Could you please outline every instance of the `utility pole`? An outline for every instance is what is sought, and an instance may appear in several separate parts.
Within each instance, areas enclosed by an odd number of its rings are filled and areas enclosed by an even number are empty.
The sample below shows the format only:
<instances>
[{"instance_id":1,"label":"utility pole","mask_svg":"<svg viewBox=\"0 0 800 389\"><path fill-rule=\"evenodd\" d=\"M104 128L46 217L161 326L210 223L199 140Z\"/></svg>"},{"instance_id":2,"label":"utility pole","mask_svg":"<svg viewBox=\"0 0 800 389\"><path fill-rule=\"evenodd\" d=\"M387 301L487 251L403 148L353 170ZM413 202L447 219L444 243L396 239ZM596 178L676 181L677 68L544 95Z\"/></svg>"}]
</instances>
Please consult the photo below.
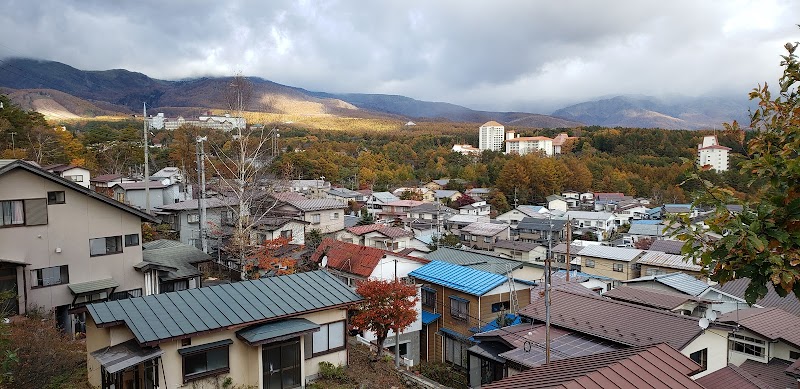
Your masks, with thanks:
<instances>
[{"instance_id":1,"label":"utility pole","mask_svg":"<svg viewBox=\"0 0 800 389\"><path fill-rule=\"evenodd\" d=\"M15 145L15 135L18 133L14 132L10 132L12 143L12 151L13 151L15 156L16 156Z\"/></svg>"},{"instance_id":2,"label":"utility pole","mask_svg":"<svg viewBox=\"0 0 800 389\"><path fill-rule=\"evenodd\" d=\"M399 337L399 332L396 326L395 329L395 366L398 370L400 366ZM395 283L398 283L397 268L398 261L396 257L394 260L394 269Z\"/></svg>"},{"instance_id":3,"label":"utility pole","mask_svg":"<svg viewBox=\"0 0 800 389\"><path fill-rule=\"evenodd\" d=\"M143 112L144 154L144 170L145 192L145 198L146 211L149 215L150 211L149 183L149 158L148 135L148 129L146 111L146 101L143 105Z\"/></svg>"},{"instance_id":4,"label":"utility pole","mask_svg":"<svg viewBox=\"0 0 800 389\"><path fill-rule=\"evenodd\" d=\"M567 235L566 258L566 281L568 282L570 281L571 263L570 249L571 243L571 220L568 216L567 223Z\"/></svg>"},{"instance_id":5,"label":"utility pole","mask_svg":"<svg viewBox=\"0 0 800 389\"><path fill-rule=\"evenodd\" d=\"M196 141L196 146L199 183L198 203L199 219L199 232L202 252L208 253L208 246L205 229L206 223L206 209L205 198L206 194L205 183L204 151L203 141L207 140L207 137L203 137L197 136Z\"/></svg>"},{"instance_id":6,"label":"utility pole","mask_svg":"<svg viewBox=\"0 0 800 389\"><path fill-rule=\"evenodd\" d=\"M546 326L545 330L546 338L546 365L549 365L551 358L551 347L550 324L550 273L552 242L552 215L548 215L549 223L548 246L548 251L545 263L545 294Z\"/></svg>"}]
</instances>

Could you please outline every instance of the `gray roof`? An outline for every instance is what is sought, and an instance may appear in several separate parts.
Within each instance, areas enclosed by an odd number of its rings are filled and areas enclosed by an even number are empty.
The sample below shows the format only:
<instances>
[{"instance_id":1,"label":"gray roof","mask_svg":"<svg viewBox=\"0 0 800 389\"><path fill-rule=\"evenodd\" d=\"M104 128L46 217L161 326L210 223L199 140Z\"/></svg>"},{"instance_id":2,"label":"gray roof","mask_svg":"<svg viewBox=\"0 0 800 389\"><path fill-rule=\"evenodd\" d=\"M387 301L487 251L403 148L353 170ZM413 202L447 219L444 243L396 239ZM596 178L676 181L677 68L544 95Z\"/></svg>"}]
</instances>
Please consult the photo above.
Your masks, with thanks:
<instances>
[{"instance_id":1,"label":"gray roof","mask_svg":"<svg viewBox=\"0 0 800 389\"><path fill-rule=\"evenodd\" d=\"M647 251L637 262L642 264L646 264L651 266L664 267L680 270L693 271L698 272L702 270L702 266L694 263L691 259L683 255L670 254L658 251Z\"/></svg>"},{"instance_id":2,"label":"gray roof","mask_svg":"<svg viewBox=\"0 0 800 389\"><path fill-rule=\"evenodd\" d=\"M440 261L463 266L482 271L504 275L508 273L509 269L513 270L523 266L521 262L507 259L500 257L466 249L458 249L447 247L441 247L436 250L425 255L425 258L432 261Z\"/></svg>"},{"instance_id":3,"label":"gray roof","mask_svg":"<svg viewBox=\"0 0 800 389\"><path fill-rule=\"evenodd\" d=\"M435 190L434 194L435 198L444 198L451 197L457 194L460 194L460 192L456 190Z\"/></svg>"},{"instance_id":4,"label":"gray roof","mask_svg":"<svg viewBox=\"0 0 800 389\"><path fill-rule=\"evenodd\" d=\"M647 281L657 282L668 286L680 292L694 296L698 296L710 286L704 282L699 280L692 276L684 273L677 272L664 275L648 276L638 278L625 281L622 281L623 283L634 284L638 282L649 282Z\"/></svg>"},{"instance_id":5,"label":"gray roof","mask_svg":"<svg viewBox=\"0 0 800 389\"><path fill-rule=\"evenodd\" d=\"M566 216L572 219L594 220L598 220L605 221L613 218L613 214L609 212L580 211L566 211Z\"/></svg>"},{"instance_id":6,"label":"gray roof","mask_svg":"<svg viewBox=\"0 0 800 389\"><path fill-rule=\"evenodd\" d=\"M156 218L136 208L129 206L118 201L96 192L74 182L48 172L31 163L21 160L0 160L0 176L14 169L20 168L34 174L52 181L88 196L89 197L135 215L148 222L160 222Z\"/></svg>"},{"instance_id":7,"label":"gray roof","mask_svg":"<svg viewBox=\"0 0 800 389\"><path fill-rule=\"evenodd\" d=\"M159 278L162 280L173 280L189 278L200 276L201 273L193 264L210 261L211 256L196 248L179 242L167 240L159 240L142 244L142 252L143 262L134 266L135 268L140 269L146 268L148 264L158 265L162 269L168 272Z\"/></svg>"},{"instance_id":8,"label":"gray roof","mask_svg":"<svg viewBox=\"0 0 800 389\"><path fill-rule=\"evenodd\" d=\"M636 223L630 225L630 228L626 235L642 235L659 237L664 235L664 233L666 226L662 224L644 224Z\"/></svg>"},{"instance_id":9,"label":"gray roof","mask_svg":"<svg viewBox=\"0 0 800 389\"><path fill-rule=\"evenodd\" d=\"M475 222L468 225L461 229L461 231L471 233L469 234L480 236L494 236L510 228L507 224L500 224L480 222Z\"/></svg>"},{"instance_id":10,"label":"gray roof","mask_svg":"<svg viewBox=\"0 0 800 389\"><path fill-rule=\"evenodd\" d=\"M327 191L328 194L335 196L347 198L351 198L362 197L363 195L362 193L358 192L345 188L332 188Z\"/></svg>"},{"instance_id":11,"label":"gray roof","mask_svg":"<svg viewBox=\"0 0 800 389\"><path fill-rule=\"evenodd\" d=\"M304 313L346 306L359 301L361 297L334 276L324 271L315 271L179 291L130 299L110 301L87 305L88 312L98 326L124 324L130 329L139 343L143 345L154 345L166 340L186 337L196 333L227 329L231 326L247 325L292 317Z\"/></svg>"},{"instance_id":12,"label":"gray roof","mask_svg":"<svg viewBox=\"0 0 800 389\"><path fill-rule=\"evenodd\" d=\"M622 248L599 245L591 245L589 246L585 246L579 253L578 255L620 261L629 262L640 256L645 251L631 248Z\"/></svg>"},{"instance_id":13,"label":"gray roof","mask_svg":"<svg viewBox=\"0 0 800 389\"><path fill-rule=\"evenodd\" d=\"M131 339L122 343L109 347L102 348L96 351L90 353L105 369L107 372L112 374L143 362L153 359L162 355L164 351L157 347L151 348L143 348L138 345L135 340Z\"/></svg>"},{"instance_id":14,"label":"gray roof","mask_svg":"<svg viewBox=\"0 0 800 389\"><path fill-rule=\"evenodd\" d=\"M164 184L158 181L138 181L136 182L115 183L112 187L119 187L125 190L144 190L146 182L148 184L147 189L162 189L176 184Z\"/></svg>"},{"instance_id":15,"label":"gray roof","mask_svg":"<svg viewBox=\"0 0 800 389\"><path fill-rule=\"evenodd\" d=\"M103 290L108 289L119 287L119 283L112 278L106 278L108 279L95 280L86 282L69 284L68 286L72 293L75 295Z\"/></svg>"},{"instance_id":16,"label":"gray roof","mask_svg":"<svg viewBox=\"0 0 800 389\"><path fill-rule=\"evenodd\" d=\"M550 218L530 217L525 217L518 223L517 230L524 230L547 231L562 231L565 227L568 220Z\"/></svg>"},{"instance_id":17,"label":"gray roof","mask_svg":"<svg viewBox=\"0 0 800 389\"><path fill-rule=\"evenodd\" d=\"M414 213L449 213L453 214L457 211L440 203L424 203L417 206L410 208L407 212Z\"/></svg>"},{"instance_id":18,"label":"gray roof","mask_svg":"<svg viewBox=\"0 0 800 389\"><path fill-rule=\"evenodd\" d=\"M373 192L371 196L375 198L377 200L381 202L386 203L399 200L399 198L393 194L389 192Z\"/></svg>"},{"instance_id":19,"label":"gray roof","mask_svg":"<svg viewBox=\"0 0 800 389\"><path fill-rule=\"evenodd\" d=\"M319 331L320 326L306 319L299 318L295 318L253 326L236 332L238 337L251 345L255 345L288 339L286 337L294 337L304 333L314 332Z\"/></svg>"},{"instance_id":20,"label":"gray roof","mask_svg":"<svg viewBox=\"0 0 800 389\"><path fill-rule=\"evenodd\" d=\"M344 225L345 229L356 226L361 219L361 216L345 215L344 218Z\"/></svg>"},{"instance_id":21,"label":"gray roof","mask_svg":"<svg viewBox=\"0 0 800 389\"><path fill-rule=\"evenodd\" d=\"M161 210L168 211L197 210L199 199L192 199L172 204L168 204L157 208ZM211 198L206 198L205 201L206 208L215 208L233 206L238 206L238 200L231 197L213 197Z\"/></svg>"},{"instance_id":22,"label":"gray roof","mask_svg":"<svg viewBox=\"0 0 800 389\"><path fill-rule=\"evenodd\" d=\"M307 212L317 211L321 210L338 209L343 209L347 207L347 206L338 200L334 199L308 199L304 200L291 200L287 201L288 204L302 211Z\"/></svg>"},{"instance_id":23,"label":"gray roof","mask_svg":"<svg viewBox=\"0 0 800 389\"><path fill-rule=\"evenodd\" d=\"M527 205L520 205L515 208L519 211L529 216L546 215L550 211L545 207L541 206Z\"/></svg>"},{"instance_id":24,"label":"gray roof","mask_svg":"<svg viewBox=\"0 0 800 389\"><path fill-rule=\"evenodd\" d=\"M685 242L676 240L660 239L656 239L651 245L649 249L651 251L659 251L664 252L670 254L680 254L683 246Z\"/></svg>"},{"instance_id":25,"label":"gray roof","mask_svg":"<svg viewBox=\"0 0 800 389\"><path fill-rule=\"evenodd\" d=\"M542 245L536 243L519 241L505 240L499 240L494 244L495 248L504 248L516 250L527 251L531 251Z\"/></svg>"}]
</instances>

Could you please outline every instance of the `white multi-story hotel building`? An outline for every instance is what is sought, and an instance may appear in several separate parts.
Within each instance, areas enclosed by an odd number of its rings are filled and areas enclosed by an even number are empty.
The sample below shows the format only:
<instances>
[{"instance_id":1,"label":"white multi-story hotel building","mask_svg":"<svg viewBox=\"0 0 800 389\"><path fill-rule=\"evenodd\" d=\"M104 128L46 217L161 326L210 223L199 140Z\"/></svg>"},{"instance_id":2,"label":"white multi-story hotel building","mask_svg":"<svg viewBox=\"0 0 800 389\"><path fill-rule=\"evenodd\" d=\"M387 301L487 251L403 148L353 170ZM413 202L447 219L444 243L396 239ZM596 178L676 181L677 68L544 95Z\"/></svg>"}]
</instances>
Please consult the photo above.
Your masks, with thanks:
<instances>
[{"instance_id":1,"label":"white multi-story hotel building","mask_svg":"<svg viewBox=\"0 0 800 389\"><path fill-rule=\"evenodd\" d=\"M479 148L481 151L486 150L499 151L503 151L503 142L505 139L505 127L496 121L489 121L481 126L479 129Z\"/></svg>"},{"instance_id":2,"label":"white multi-story hotel building","mask_svg":"<svg viewBox=\"0 0 800 389\"><path fill-rule=\"evenodd\" d=\"M513 154L524 155L533 152L540 151L544 152L547 156L553 156L553 139L542 136L537 136L535 137L510 137L506 139L505 148L505 152L508 154L515 153Z\"/></svg>"},{"instance_id":3,"label":"white multi-story hotel building","mask_svg":"<svg viewBox=\"0 0 800 389\"><path fill-rule=\"evenodd\" d=\"M703 168L707 166L716 171L720 172L728 170L728 154L731 149L730 148L719 145L716 135L709 135L704 137L702 143L698 145L698 154L697 161L698 167Z\"/></svg>"},{"instance_id":4,"label":"white multi-story hotel building","mask_svg":"<svg viewBox=\"0 0 800 389\"><path fill-rule=\"evenodd\" d=\"M174 118L166 118L163 113L159 113L155 116L151 116L146 119L150 128L158 130L163 129L170 130L174 130L183 125L191 125L204 128L219 129L219 130L230 131L235 128L246 129L246 119L242 117L236 117L226 114L223 116L212 116L208 115L200 116L195 119L186 119L182 117Z\"/></svg>"}]
</instances>

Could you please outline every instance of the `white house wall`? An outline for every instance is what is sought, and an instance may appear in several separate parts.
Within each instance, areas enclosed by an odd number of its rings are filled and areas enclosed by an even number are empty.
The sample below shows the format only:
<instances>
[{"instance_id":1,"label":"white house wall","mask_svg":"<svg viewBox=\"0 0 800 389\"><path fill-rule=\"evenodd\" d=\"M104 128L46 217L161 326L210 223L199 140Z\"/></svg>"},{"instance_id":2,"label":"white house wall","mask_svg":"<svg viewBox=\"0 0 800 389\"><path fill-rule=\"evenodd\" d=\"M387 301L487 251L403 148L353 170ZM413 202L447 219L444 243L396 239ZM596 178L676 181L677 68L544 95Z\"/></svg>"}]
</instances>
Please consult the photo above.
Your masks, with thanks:
<instances>
[{"instance_id":1,"label":"white house wall","mask_svg":"<svg viewBox=\"0 0 800 389\"><path fill-rule=\"evenodd\" d=\"M721 329L709 328L682 349L681 353L688 357L695 352L703 349L707 349L707 369L704 371L691 377L696 379L728 366L727 350L728 346L727 336L728 332Z\"/></svg>"}]
</instances>

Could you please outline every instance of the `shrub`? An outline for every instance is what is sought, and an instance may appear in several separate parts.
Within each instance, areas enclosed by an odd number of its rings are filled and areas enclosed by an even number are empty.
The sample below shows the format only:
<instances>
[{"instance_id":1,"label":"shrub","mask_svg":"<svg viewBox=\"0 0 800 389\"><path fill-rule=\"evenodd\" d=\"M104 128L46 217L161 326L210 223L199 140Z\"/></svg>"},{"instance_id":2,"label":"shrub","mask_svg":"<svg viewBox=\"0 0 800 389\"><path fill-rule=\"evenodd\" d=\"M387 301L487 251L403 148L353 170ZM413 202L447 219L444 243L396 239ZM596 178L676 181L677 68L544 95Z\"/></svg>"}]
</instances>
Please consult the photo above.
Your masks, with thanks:
<instances>
[{"instance_id":1,"label":"shrub","mask_svg":"<svg viewBox=\"0 0 800 389\"><path fill-rule=\"evenodd\" d=\"M324 362L319 362L320 372L319 374L322 379L341 382L347 382L348 378L346 374L344 366L337 366L329 362L323 361Z\"/></svg>"},{"instance_id":2,"label":"shrub","mask_svg":"<svg viewBox=\"0 0 800 389\"><path fill-rule=\"evenodd\" d=\"M424 376L441 384L450 387L458 389L464 389L468 388L468 383L467 376L462 372L455 369L450 365L439 362L434 362L430 363L424 363L420 365L420 373Z\"/></svg>"}]
</instances>

